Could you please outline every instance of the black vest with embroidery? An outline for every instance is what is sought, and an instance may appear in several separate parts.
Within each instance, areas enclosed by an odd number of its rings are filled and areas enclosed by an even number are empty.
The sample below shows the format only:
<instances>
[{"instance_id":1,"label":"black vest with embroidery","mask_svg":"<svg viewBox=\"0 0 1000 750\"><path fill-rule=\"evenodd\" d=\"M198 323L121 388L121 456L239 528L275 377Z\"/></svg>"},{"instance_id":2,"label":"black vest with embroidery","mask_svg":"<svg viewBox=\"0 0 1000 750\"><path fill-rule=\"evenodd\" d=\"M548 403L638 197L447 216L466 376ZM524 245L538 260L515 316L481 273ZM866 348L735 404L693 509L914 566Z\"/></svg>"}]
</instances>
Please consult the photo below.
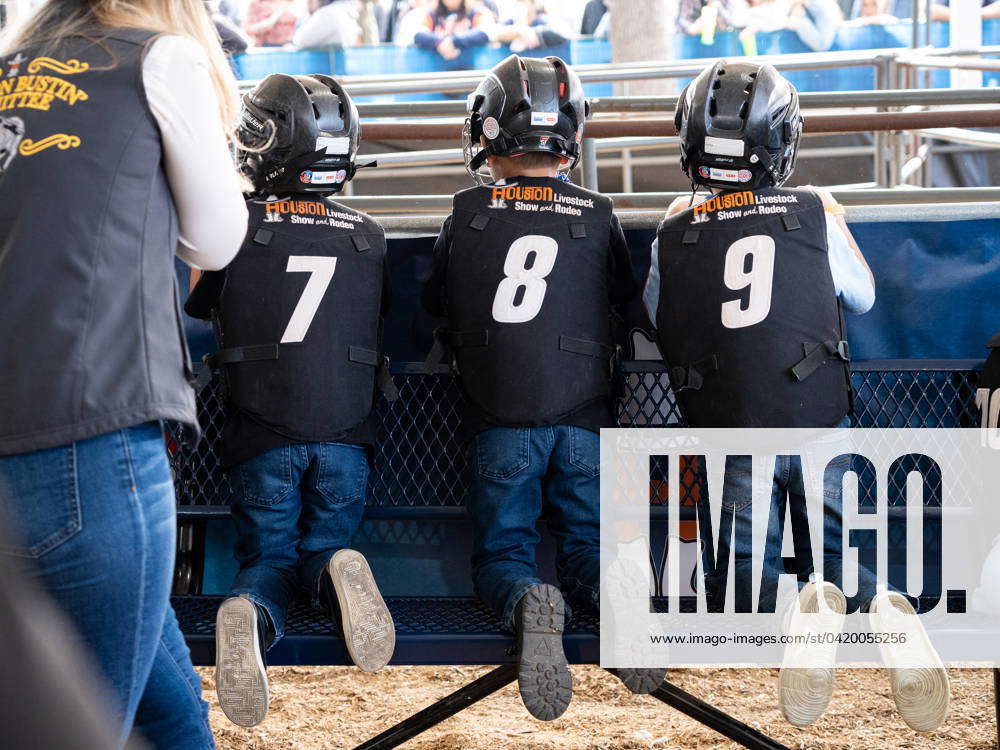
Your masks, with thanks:
<instances>
[{"instance_id":1,"label":"black vest with embroidery","mask_svg":"<svg viewBox=\"0 0 1000 750\"><path fill-rule=\"evenodd\" d=\"M687 422L694 427L830 427L852 411L849 359L840 304L829 265L824 208L814 192L801 190L767 189L724 193L664 220L658 231L661 285L657 321L659 345L670 370L670 380Z\"/></svg>"},{"instance_id":2,"label":"black vest with embroidery","mask_svg":"<svg viewBox=\"0 0 1000 750\"><path fill-rule=\"evenodd\" d=\"M209 361L223 370L231 403L256 422L291 439L310 442L326 441L364 421L372 409L376 372L382 361L380 349L380 311L386 247L384 232L372 218L336 203L305 196L292 196L284 200L249 201L249 231L241 251L227 269L225 284L215 316L222 348Z\"/></svg>"},{"instance_id":3,"label":"black vest with embroidery","mask_svg":"<svg viewBox=\"0 0 1000 750\"><path fill-rule=\"evenodd\" d=\"M488 422L503 426L540 426L554 424L583 405L609 395L612 348L609 329L608 263L611 202L607 198L553 178L519 178L507 185L471 188L455 195L446 287L448 318L447 337L466 397Z\"/></svg>"},{"instance_id":4,"label":"black vest with embroidery","mask_svg":"<svg viewBox=\"0 0 1000 750\"><path fill-rule=\"evenodd\" d=\"M93 30L93 38L73 37L0 57L0 322L0 455L40 450L160 419L197 425L191 371L177 303L174 258L178 235L176 209L165 175L159 127L147 103L142 76L143 56L154 33L148 30Z\"/></svg>"}]
</instances>

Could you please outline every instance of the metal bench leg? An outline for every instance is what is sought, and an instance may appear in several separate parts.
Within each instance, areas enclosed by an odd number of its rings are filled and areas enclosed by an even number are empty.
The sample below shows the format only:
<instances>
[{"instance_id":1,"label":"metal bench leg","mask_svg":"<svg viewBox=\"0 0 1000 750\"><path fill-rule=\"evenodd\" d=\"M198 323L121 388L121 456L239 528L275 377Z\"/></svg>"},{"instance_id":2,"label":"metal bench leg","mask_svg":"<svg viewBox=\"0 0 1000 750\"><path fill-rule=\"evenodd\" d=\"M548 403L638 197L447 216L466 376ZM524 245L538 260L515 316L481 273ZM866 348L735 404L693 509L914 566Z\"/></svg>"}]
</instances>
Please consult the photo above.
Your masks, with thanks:
<instances>
[{"instance_id":1,"label":"metal bench leg","mask_svg":"<svg viewBox=\"0 0 1000 750\"><path fill-rule=\"evenodd\" d=\"M789 750L786 746L734 718L708 703L667 682L665 682L651 695L708 727L751 750Z\"/></svg>"},{"instance_id":2,"label":"metal bench leg","mask_svg":"<svg viewBox=\"0 0 1000 750\"><path fill-rule=\"evenodd\" d=\"M395 747L420 734L462 710L474 704L516 680L517 676L517 664L507 664L499 667L404 720L393 727L356 747L355 750L384 750Z\"/></svg>"}]
</instances>

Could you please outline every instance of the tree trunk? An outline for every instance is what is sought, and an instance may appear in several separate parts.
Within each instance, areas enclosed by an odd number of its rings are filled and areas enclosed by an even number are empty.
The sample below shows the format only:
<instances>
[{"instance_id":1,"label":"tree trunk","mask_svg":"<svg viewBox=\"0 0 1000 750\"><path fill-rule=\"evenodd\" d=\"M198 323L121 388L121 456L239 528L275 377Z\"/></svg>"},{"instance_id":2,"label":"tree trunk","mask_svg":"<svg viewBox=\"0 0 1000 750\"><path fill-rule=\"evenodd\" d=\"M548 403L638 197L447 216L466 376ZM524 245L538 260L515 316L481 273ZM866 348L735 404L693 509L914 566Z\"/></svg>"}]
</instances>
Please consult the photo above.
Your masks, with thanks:
<instances>
[{"instance_id":1,"label":"tree trunk","mask_svg":"<svg viewBox=\"0 0 1000 750\"><path fill-rule=\"evenodd\" d=\"M676 0L605 0L611 14L610 35L613 63L656 61L660 62L673 60L672 46L676 8ZM676 90L670 78L622 82L615 85L615 95L657 95L668 94Z\"/></svg>"}]
</instances>

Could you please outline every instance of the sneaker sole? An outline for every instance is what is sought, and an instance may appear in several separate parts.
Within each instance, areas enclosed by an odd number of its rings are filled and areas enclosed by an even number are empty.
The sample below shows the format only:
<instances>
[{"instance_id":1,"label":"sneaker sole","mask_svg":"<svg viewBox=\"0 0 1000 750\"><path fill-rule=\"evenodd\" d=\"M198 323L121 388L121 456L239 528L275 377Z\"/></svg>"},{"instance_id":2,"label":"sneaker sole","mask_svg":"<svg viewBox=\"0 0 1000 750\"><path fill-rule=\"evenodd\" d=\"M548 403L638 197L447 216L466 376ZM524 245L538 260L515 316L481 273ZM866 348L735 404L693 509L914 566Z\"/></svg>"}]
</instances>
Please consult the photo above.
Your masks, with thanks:
<instances>
[{"instance_id":1,"label":"sneaker sole","mask_svg":"<svg viewBox=\"0 0 1000 750\"><path fill-rule=\"evenodd\" d=\"M253 727L262 722L267 713L269 700L268 682L263 658L260 651L256 609L254 604L247 599L234 597L225 600L219 608L216 620L216 691L221 708L229 720L240 726Z\"/></svg>"},{"instance_id":2,"label":"sneaker sole","mask_svg":"<svg viewBox=\"0 0 1000 750\"><path fill-rule=\"evenodd\" d=\"M364 671L375 672L387 665L393 655L395 644L395 631L392 617L381 595L367 561L362 554L354 550L344 549L334 554L327 566L339 603L344 640L350 657L355 665Z\"/></svg>"},{"instance_id":3,"label":"sneaker sole","mask_svg":"<svg viewBox=\"0 0 1000 750\"><path fill-rule=\"evenodd\" d=\"M562 645L565 617L565 605L561 594L555 586L541 584L529 589L521 601L520 621L518 625L519 648L518 683L521 699L529 713L538 720L553 721L566 711L572 698L572 679Z\"/></svg>"},{"instance_id":4,"label":"sneaker sole","mask_svg":"<svg viewBox=\"0 0 1000 750\"><path fill-rule=\"evenodd\" d=\"M889 670L890 684L895 703L901 717L912 730L929 733L941 726L946 719L950 703L950 686L948 676L940 657L931 643L922 624L908 600L897 592L887 592L876 596L872 603L870 618L872 632L906 632L906 643L880 643L883 661ZM913 616L901 619L892 612L888 618L882 608L892 606L904 615Z\"/></svg>"},{"instance_id":5,"label":"sneaker sole","mask_svg":"<svg viewBox=\"0 0 1000 750\"><path fill-rule=\"evenodd\" d=\"M784 716L789 723L797 727L808 727L822 716L831 700L835 685L835 672L833 668L837 643L827 644L790 644L786 646L782 667L779 674L779 705ZM796 617L800 614L819 614L819 592L816 584L808 583L799 594L800 612L793 613L788 630L789 635L801 634L810 630L805 622ZM841 616L831 623L830 630L841 631L846 608L846 598L840 590L831 584L825 584L824 588L826 605L833 614ZM790 666L802 662L803 649L811 651L808 662L814 665L806 668ZM815 666L816 662L832 666Z\"/></svg>"}]
</instances>

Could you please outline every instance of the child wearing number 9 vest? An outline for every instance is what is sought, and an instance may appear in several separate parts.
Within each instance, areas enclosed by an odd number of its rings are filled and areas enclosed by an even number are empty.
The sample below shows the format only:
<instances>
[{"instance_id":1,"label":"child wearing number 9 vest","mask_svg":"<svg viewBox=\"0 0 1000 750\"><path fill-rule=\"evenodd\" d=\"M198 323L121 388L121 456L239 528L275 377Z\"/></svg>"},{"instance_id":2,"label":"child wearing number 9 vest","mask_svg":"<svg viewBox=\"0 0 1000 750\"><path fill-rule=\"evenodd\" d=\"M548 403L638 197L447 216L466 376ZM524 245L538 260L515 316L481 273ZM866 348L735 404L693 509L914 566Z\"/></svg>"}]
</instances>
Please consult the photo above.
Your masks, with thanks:
<instances>
[{"instance_id":1,"label":"child wearing number 9 vest","mask_svg":"<svg viewBox=\"0 0 1000 750\"><path fill-rule=\"evenodd\" d=\"M527 710L538 719L551 720L565 712L572 695L571 678L561 641L567 611L562 594L574 605L591 611L597 608L599 568L599 428L615 426L611 408L612 308L627 305L639 292L624 236L608 197L573 186L562 175L577 162L588 107L578 77L558 58L533 59L510 56L493 69L470 97L464 135L466 165L479 186L459 192L435 245L433 269L421 299L430 314L448 319L437 339L447 348L466 397L464 419L471 476L466 503L474 523L473 579L476 593L516 635L519 654L519 690ZM536 563L537 521L544 516L557 545L556 569L560 588L541 582ZM634 692L651 692L663 679L663 670L619 675ZM479 175L487 166L491 183Z\"/></svg>"},{"instance_id":2,"label":"child wearing number 9 vest","mask_svg":"<svg viewBox=\"0 0 1000 750\"><path fill-rule=\"evenodd\" d=\"M263 653L282 636L287 609L300 588L341 629L350 659L364 671L377 671L389 661L395 644L394 625L364 556L348 547L362 520L369 469L368 452L375 440L371 418L377 373L384 373L380 334L388 302L385 236L373 219L327 199L353 177L360 133L357 109L341 86L329 76L290 76L278 74L267 77L245 99L238 136L241 168L254 186L247 237L237 258L223 271L203 275L184 308L193 316L214 319L222 348L206 361L222 373L229 410L219 459L232 472L236 493L231 509L237 532L236 556L241 569L216 618L216 688L224 713L237 724L253 727L266 716L269 694Z\"/></svg>"}]
</instances>

